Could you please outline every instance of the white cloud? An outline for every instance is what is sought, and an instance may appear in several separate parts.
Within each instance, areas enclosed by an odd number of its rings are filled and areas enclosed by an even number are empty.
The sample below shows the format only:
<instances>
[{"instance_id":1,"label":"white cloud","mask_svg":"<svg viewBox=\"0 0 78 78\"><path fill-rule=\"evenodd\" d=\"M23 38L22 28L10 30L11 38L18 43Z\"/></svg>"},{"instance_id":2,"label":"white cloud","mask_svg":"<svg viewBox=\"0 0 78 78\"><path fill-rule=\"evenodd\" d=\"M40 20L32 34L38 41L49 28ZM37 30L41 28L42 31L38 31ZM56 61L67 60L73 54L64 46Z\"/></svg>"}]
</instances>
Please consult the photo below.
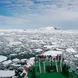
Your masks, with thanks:
<instances>
[{"instance_id":1,"label":"white cloud","mask_svg":"<svg viewBox=\"0 0 78 78\"><path fill-rule=\"evenodd\" d=\"M7 27L12 28L20 28L21 27L22 28L23 24L25 27L26 23L29 23L29 20L19 18L11 17L4 16L0 16L0 27L3 28L9 28Z\"/></svg>"},{"instance_id":2,"label":"white cloud","mask_svg":"<svg viewBox=\"0 0 78 78\"><path fill-rule=\"evenodd\" d=\"M26 26L31 27L29 26L33 26L37 27L35 26L51 25L59 25L57 26L61 25L58 23L62 23L63 26L67 21L67 23L70 22L74 21L78 24L77 22L78 18L78 0L46 0L52 2L51 4L49 3L48 2L45 6L44 2L45 4L45 1L38 3L36 3L31 0L18 0L15 2L14 0L10 0L11 2L12 3L7 6L4 7L6 7L8 11L12 12L15 16L15 17L2 17L0 16L1 25L3 25L2 21L3 23L3 20L5 24L11 26L9 25L13 25L12 24L17 26L21 26L22 29L22 26ZM18 18L15 18L16 16Z\"/></svg>"}]
</instances>

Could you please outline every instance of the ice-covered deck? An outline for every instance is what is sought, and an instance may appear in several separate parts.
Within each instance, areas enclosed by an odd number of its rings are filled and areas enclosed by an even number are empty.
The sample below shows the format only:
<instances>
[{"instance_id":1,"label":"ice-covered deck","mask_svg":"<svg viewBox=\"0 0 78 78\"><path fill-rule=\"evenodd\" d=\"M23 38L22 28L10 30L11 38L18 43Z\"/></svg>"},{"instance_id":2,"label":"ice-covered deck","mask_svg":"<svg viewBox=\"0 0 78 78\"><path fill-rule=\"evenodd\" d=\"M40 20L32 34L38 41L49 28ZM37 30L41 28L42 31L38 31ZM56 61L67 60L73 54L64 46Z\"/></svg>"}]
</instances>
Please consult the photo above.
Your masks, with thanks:
<instances>
[{"instance_id":1,"label":"ice-covered deck","mask_svg":"<svg viewBox=\"0 0 78 78\"><path fill-rule=\"evenodd\" d=\"M48 55L55 56L63 54L62 53L62 51L55 51L52 50L42 53L42 55Z\"/></svg>"}]
</instances>

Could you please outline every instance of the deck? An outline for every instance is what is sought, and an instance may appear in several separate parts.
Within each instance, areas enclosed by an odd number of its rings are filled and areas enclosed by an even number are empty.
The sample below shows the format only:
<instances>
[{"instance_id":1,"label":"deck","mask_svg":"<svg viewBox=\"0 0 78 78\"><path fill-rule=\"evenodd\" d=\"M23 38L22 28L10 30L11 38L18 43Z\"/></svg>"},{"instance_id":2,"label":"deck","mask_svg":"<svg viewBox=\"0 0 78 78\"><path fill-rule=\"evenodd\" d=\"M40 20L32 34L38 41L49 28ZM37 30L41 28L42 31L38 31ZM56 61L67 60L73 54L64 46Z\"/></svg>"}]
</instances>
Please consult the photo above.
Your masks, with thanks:
<instances>
[{"instance_id":1,"label":"deck","mask_svg":"<svg viewBox=\"0 0 78 78\"><path fill-rule=\"evenodd\" d=\"M69 71L70 70L66 68L62 69L65 71L63 72L64 71L61 72L60 66L60 62L57 62L58 67L58 71L57 73L56 66L56 62L52 62L52 67L51 65L50 67L51 62L47 61L45 63L45 65L44 65L44 61L40 61L40 63L39 62L30 67L30 71L28 73L28 78L78 78L78 74L73 73L75 72ZM54 71L52 72L49 71L50 69L51 66L52 68ZM39 66L40 65L41 69L41 73L40 71ZM44 66L45 66L45 73L44 70ZM64 67L63 63L62 66L63 67Z\"/></svg>"},{"instance_id":2,"label":"deck","mask_svg":"<svg viewBox=\"0 0 78 78\"><path fill-rule=\"evenodd\" d=\"M78 78L78 75L74 73L70 73L70 75L71 76L67 77L63 75L61 74L63 73L57 72L59 73L55 72L53 73L48 73L42 74L41 73L40 78Z\"/></svg>"}]
</instances>

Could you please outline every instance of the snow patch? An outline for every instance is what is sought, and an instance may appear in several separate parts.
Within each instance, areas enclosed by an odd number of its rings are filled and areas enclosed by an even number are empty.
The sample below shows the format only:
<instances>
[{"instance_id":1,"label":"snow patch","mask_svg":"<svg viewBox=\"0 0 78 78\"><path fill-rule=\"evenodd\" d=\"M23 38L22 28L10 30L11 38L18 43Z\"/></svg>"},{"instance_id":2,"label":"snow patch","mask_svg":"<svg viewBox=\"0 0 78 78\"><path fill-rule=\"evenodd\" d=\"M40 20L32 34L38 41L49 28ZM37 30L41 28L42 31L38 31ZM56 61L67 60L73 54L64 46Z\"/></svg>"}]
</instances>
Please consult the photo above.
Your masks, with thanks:
<instances>
[{"instance_id":1,"label":"snow patch","mask_svg":"<svg viewBox=\"0 0 78 78\"><path fill-rule=\"evenodd\" d=\"M78 58L78 54L74 56L76 57L77 58Z\"/></svg>"},{"instance_id":2,"label":"snow patch","mask_svg":"<svg viewBox=\"0 0 78 78\"><path fill-rule=\"evenodd\" d=\"M76 51L72 48L67 48L66 51L70 53L76 53Z\"/></svg>"},{"instance_id":3,"label":"snow patch","mask_svg":"<svg viewBox=\"0 0 78 78\"><path fill-rule=\"evenodd\" d=\"M10 42L9 45L20 45L22 43L20 42Z\"/></svg>"},{"instance_id":4,"label":"snow patch","mask_svg":"<svg viewBox=\"0 0 78 78\"><path fill-rule=\"evenodd\" d=\"M6 65L7 65L11 63L13 61L9 60L2 63Z\"/></svg>"},{"instance_id":5,"label":"snow patch","mask_svg":"<svg viewBox=\"0 0 78 78\"><path fill-rule=\"evenodd\" d=\"M7 59L7 57L5 56L0 55L0 62L1 62Z\"/></svg>"},{"instance_id":6,"label":"snow patch","mask_svg":"<svg viewBox=\"0 0 78 78\"><path fill-rule=\"evenodd\" d=\"M49 45L45 45L44 48L50 49L54 46Z\"/></svg>"},{"instance_id":7,"label":"snow patch","mask_svg":"<svg viewBox=\"0 0 78 78\"><path fill-rule=\"evenodd\" d=\"M42 30L49 31L52 30L56 30L58 28L54 27L48 26L50 27L44 27L39 29Z\"/></svg>"},{"instance_id":8,"label":"snow patch","mask_svg":"<svg viewBox=\"0 0 78 78\"><path fill-rule=\"evenodd\" d=\"M13 77L15 75L15 71L4 70L0 70L0 78L3 77Z\"/></svg>"},{"instance_id":9,"label":"snow patch","mask_svg":"<svg viewBox=\"0 0 78 78\"><path fill-rule=\"evenodd\" d=\"M16 58L11 61L15 62L19 62L19 59Z\"/></svg>"},{"instance_id":10,"label":"snow patch","mask_svg":"<svg viewBox=\"0 0 78 78\"><path fill-rule=\"evenodd\" d=\"M42 51L42 49L34 49L37 53Z\"/></svg>"}]
</instances>

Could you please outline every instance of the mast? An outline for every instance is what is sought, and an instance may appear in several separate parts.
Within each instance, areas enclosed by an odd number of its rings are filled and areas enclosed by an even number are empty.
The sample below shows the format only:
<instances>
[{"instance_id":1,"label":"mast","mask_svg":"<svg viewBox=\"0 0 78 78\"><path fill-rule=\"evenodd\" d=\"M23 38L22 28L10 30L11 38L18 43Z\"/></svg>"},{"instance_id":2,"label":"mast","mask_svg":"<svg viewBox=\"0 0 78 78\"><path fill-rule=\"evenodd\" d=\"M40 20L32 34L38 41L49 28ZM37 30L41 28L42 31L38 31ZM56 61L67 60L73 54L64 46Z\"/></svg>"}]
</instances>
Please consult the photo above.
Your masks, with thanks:
<instances>
[{"instance_id":1,"label":"mast","mask_svg":"<svg viewBox=\"0 0 78 78\"><path fill-rule=\"evenodd\" d=\"M44 74L46 72L45 65L45 61L43 62L44 64Z\"/></svg>"},{"instance_id":2,"label":"mast","mask_svg":"<svg viewBox=\"0 0 78 78\"><path fill-rule=\"evenodd\" d=\"M58 73L58 69L57 60L55 59L56 69Z\"/></svg>"},{"instance_id":3,"label":"mast","mask_svg":"<svg viewBox=\"0 0 78 78\"><path fill-rule=\"evenodd\" d=\"M39 69L41 75L41 68L40 61L40 57L39 60Z\"/></svg>"}]
</instances>

